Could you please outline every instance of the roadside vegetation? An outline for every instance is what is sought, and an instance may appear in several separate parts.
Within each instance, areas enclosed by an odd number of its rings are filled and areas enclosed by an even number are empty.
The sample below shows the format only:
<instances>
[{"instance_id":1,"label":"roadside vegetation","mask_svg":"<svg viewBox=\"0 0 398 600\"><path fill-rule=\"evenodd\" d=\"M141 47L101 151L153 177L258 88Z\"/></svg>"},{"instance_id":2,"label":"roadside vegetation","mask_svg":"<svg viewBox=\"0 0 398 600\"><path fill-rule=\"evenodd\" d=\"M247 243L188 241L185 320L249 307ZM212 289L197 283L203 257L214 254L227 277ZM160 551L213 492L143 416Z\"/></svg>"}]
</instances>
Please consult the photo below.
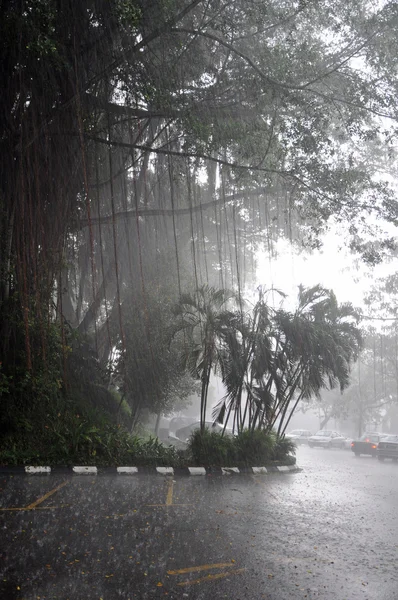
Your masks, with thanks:
<instances>
[{"instance_id":1,"label":"roadside vegetation","mask_svg":"<svg viewBox=\"0 0 398 600\"><path fill-rule=\"evenodd\" d=\"M3 464L62 464L83 463L88 464L183 465L254 466L285 459L294 448L282 437L299 401L319 396L321 389L339 386L342 391L349 381L350 366L361 348L362 338L355 321L357 316L351 305L339 305L333 293L319 286L309 289L300 286L297 309L292 312L266 304L266 293L261 290L253 308L245 308L242 297L237 308L230 301L237 301L232 293L203 286L193 295L183 295L175 306L154 313L147 326L152 334L145 354L145 318L129 321L126 337L129 353L122 348L111 366L115 384L109 387L109 377L89 345L77 344L73 334L65 332L62 339L55 327L52 339L51 363L35 356L36 377L28 375L17 385L13 377L3 378L0 451L0 459ZM139 414L143 408L158 412L172 408L178 398L181 403L194 388L196 380L200 384L201 428L191 438L186 453L163 445L155 438L141 439ZM226 424L231 417L235 437L207 431L204 426L211 372L221 377L226 393L215 408L213 419ZM155 379L153 368L156 363L158 371Z\"/></svg>"},{"instance_id":2,"label":"roadside vegetation","mask_svg":"<svg viewBox=\"0 0 398 600\"><path fill-rule=\"evenodd\" d=\"M263 430L244 430L236 436L224 436L206 429L203 431L197 430L192 435L188 443L188 447L193 459L193 464L207 466L242 467L265 466L275 464L295 464L294 456L296 448L294 443L285 438L280 438L274 433L267 433Z\"/></svg>"},{"instance_id":3,"label":"roadside vegetation","mask_svg":"<svg viewBox=\"0 0 398 600\"><path fill-rule=\"evenodd\" d=\"M201 385L200 414L202 431L206 418L208 393L211 374L216 372L223 381L226 392L213 411L213 416L219 423L232 422L234 431L240 433L246 428L253 432L258 429L270 434L276 427L278 436L282 437L300 401L319 397L323 388L344 390L349 383L351 365L357 358L362 346L362 336L358 327L359 315L350 303L339 304L333 291L318 285L310 288L299 286L295 310L286 310L284 306L285 295L281 293L279 307L270 301L271 291L259 287L257 300L252 307L241 297L227 291L202 286L192 294L183 294L175 308L174 337L178 339L184 366ZM278 293L272 289L272 296Z\"/></svg>"},{"instance_id":4,"label":"roadside vegetation","mask_svg":"<svg viewBox=\"0 0 398 600\"><path fill-rule=\"evenodd\" d=\"M130 434L124 427L107 423L96 425L82 415L64 413L47 420L43 430L39 432L27 423L21 423L22 428L18 435L8 437L4 439L0 449L0 465L35 465L58 466L88 465L103 466L141 466L145 467L168 466L179 468L190 466L221 467L240 467L263 466L275 464L294 464L295 444L289 440L278 438L275 434L257 430L253 432L248 430L242 432L236 436L225 436L207 429L203 431L197 430L192 435L184 451L160 442L156 437L135 435Z\"/></svg>"}]
</instances>

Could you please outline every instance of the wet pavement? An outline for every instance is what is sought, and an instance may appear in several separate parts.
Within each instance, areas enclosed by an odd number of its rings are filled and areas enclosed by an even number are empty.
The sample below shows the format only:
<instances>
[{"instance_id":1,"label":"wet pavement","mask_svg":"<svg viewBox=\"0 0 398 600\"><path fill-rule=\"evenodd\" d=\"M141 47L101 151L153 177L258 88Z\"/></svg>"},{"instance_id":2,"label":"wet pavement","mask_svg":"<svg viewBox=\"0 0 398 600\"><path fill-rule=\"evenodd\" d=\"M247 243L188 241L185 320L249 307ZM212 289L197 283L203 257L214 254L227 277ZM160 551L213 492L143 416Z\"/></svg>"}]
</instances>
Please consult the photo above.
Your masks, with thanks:
<instances>
[{"instance_id":1,"label":"wet pavement","mask_svg":"<svg viewBox=\"0 0 398 600\"><path fill-rule=\"evenodd\" d=\"M98 600L167 598L172 599L288 600L292 599L357 600L398 600L398 465L365 457L355 458L350 451L300 448L297 457L302 473L292 474L171 477L158 475L36 476L0 476L0 598L5 600L24 599Z\"/></svg>"}]
</instances>

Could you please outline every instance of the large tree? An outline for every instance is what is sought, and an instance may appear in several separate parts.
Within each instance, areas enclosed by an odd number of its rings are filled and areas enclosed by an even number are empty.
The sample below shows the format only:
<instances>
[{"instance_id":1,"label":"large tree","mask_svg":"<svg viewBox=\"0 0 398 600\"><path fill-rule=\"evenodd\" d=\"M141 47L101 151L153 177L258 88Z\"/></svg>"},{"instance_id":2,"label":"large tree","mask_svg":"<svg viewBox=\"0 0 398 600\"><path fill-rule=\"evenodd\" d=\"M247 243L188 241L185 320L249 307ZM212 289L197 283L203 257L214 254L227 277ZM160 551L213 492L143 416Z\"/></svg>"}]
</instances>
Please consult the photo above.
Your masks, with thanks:
<instances>
[{"instance_id":1,"label":"large tree","mask_svg":"<svg viewBox=\"0 0 398 600\"><path fill-rule=\"evenodd\" d=\"M369 214L396 222L397 204L387 185L374 177L393 141L394 130L386 135L381 117L392 120L398 116L394 45L397 38L398 8L392 0L379 7L368 1L268 2L257 0L160 2L85 0L78 2L47 0L7 0L0 5L0 39L3 100L0 115L0 349L5 380L12 385L20 378L45 369L49 359L49 322L59 322L65 362L67 357L65 326L90 336L104 365L125 336L123 306L130 293L145 296L145 283L162 270L161 257L169 256L169 274L180 294L184 288L182 270L188 266L197 288L205 283L242 290L252 278L257 247L282 235L314 246L331 218L349 224L352 245L361 248ZM381 250L390 243L388 235L379 241ZM378 257L366 246L367 257Z\"/></svg>"}]
</instances>

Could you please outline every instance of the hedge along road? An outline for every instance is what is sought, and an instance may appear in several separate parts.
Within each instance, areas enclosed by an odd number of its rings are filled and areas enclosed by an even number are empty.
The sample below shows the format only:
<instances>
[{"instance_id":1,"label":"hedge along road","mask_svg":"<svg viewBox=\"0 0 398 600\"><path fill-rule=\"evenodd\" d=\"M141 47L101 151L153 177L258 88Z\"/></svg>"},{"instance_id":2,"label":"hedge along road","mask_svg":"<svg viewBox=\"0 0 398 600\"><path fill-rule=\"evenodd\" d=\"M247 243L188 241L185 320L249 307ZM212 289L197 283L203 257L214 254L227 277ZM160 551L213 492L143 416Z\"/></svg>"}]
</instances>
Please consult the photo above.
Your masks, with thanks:
<instances>
[{"instance_id":1,"label":"hedge along road","mask_svg":"<svg viewBox=\"0 0 398 600\"><path fill-rule=\"evenodd\" d=\"M310 469L297 474L179 477L155 475L112 476L3 476L0 481L2 509L0 515L2 557L0 569L0 597L7 599L99 599L128 598L255 599L282 600L307 598L394 600L397 588L396 553L391 552L390 537L398 532L390 497L383 505L383 488L378 496L389 533L370 514L374 499L365 469L360 469L358 485L363 490L353 500L347 492L347 481L352 479L352 462L346 474L343 461L353 458L341 452L338 469L325 463L323 470ZM322 461L338 456L323 450Z\"/></svg>"}]
</instances>

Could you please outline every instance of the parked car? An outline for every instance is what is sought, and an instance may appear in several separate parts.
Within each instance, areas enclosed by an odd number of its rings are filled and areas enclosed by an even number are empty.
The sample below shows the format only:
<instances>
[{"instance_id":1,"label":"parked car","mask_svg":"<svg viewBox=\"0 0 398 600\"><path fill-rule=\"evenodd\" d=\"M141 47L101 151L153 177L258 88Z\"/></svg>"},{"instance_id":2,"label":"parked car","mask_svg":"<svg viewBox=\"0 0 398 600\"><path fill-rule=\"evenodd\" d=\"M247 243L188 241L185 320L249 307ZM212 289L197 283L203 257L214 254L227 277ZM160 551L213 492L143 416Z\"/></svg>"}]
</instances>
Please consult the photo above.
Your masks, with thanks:
<instances>
[{"instance_id":1,"label":"parked car","mask_svg":"<svg viewBox=\"0 0 398 600\"><path fill-rule=\"evenodd\" d=\"M329 430L319 430L315 435L308 438L308 443L310 447L318 447L331 448L333 447L344 448L345 444L345 437L339 433L335 431Z\"/></svg>"},{"instance_id":2,"label":"parked car","mask_svg":"<svg viewBox=\"0 0 398 600\"><path fill-rule=\"evenodd\" d=\"M189 425L196 421L197 421L197 417L184 417L180 416L178 417L174 417L170 419L169 424L169 430L170 432L175 434L176 431L181 428Z\"/></svg>"},{"instance_id":3,"label":"parked car","mask_svg":"<svg viewBox=\"0 0 398 600\"><path fill-rule=\"evenodd\" d=\"M385 437L378 443L377 452L377 456L378 460L382 461L386 458L391 458L395 463L398 459L398 435L394 434L390 434Z\"/></svg>"},{"instance_id":4,"label":"parked car","mask_svg":"<svg viewBox=\"0 0 398 600\"><path fill-rule=\"evenodd\" d=\"M185 442L188 440L193 431L200 429L200 420L190 424L177 430L174 435L179 439ZM205 421L205 427L211 431L216 431L214 432L222 433L224 429L224 425L218 423L214 423L211 421ZM227 427L225 430L225 435L232 435L232 429Z\"/></svg>"},{"instance_id":5,"label":"parked car","mask_svg":"<svg viewBox=\"0 0 398 600\"><path fill-rule=\"evenodd\" d=\"M304 445L302 444L308 445L308 440L312 435L312 433L308 430L301 429L297 429L285 434L285 438L288 438L292 440L298 445Z\"/></svg>"},{"instance_id":6,"label":"parked car","mask_svg":"<svg viewBox=\"0 0 398 600\"><path fill-rule=\"evenodd\" d=\"M379 442L387 435L379 432L367 432L362 435L358 440L353 440L351 444L351 450L354 452L355 456L359 456L362 454L366 455L370 455L374 457L377 455L377 449Z\"/></svg>"},{"instance_id":7,"label":"parked car","mask_svg":"<svg viewBox=\"0 0 398 600\"><path fill-rule=\"evenodd\" d=\"M345 438L344 445L344 449L351 450L351 445L354 440L352 439L354 438L347 437L349 438Z\"/></svg>"},{"instance_id":8,"label":"parked car","mask_svg":"<svg viewBox=\"0 0 398 600\"><path fill-rule=\"evenodd\" d=\"M166 441L164 441L175 448L175 449L180 450L186 450L188 445L187 446L187 442L180 439L172 432L170 432Z\"/></svg>"}]
</instances>

